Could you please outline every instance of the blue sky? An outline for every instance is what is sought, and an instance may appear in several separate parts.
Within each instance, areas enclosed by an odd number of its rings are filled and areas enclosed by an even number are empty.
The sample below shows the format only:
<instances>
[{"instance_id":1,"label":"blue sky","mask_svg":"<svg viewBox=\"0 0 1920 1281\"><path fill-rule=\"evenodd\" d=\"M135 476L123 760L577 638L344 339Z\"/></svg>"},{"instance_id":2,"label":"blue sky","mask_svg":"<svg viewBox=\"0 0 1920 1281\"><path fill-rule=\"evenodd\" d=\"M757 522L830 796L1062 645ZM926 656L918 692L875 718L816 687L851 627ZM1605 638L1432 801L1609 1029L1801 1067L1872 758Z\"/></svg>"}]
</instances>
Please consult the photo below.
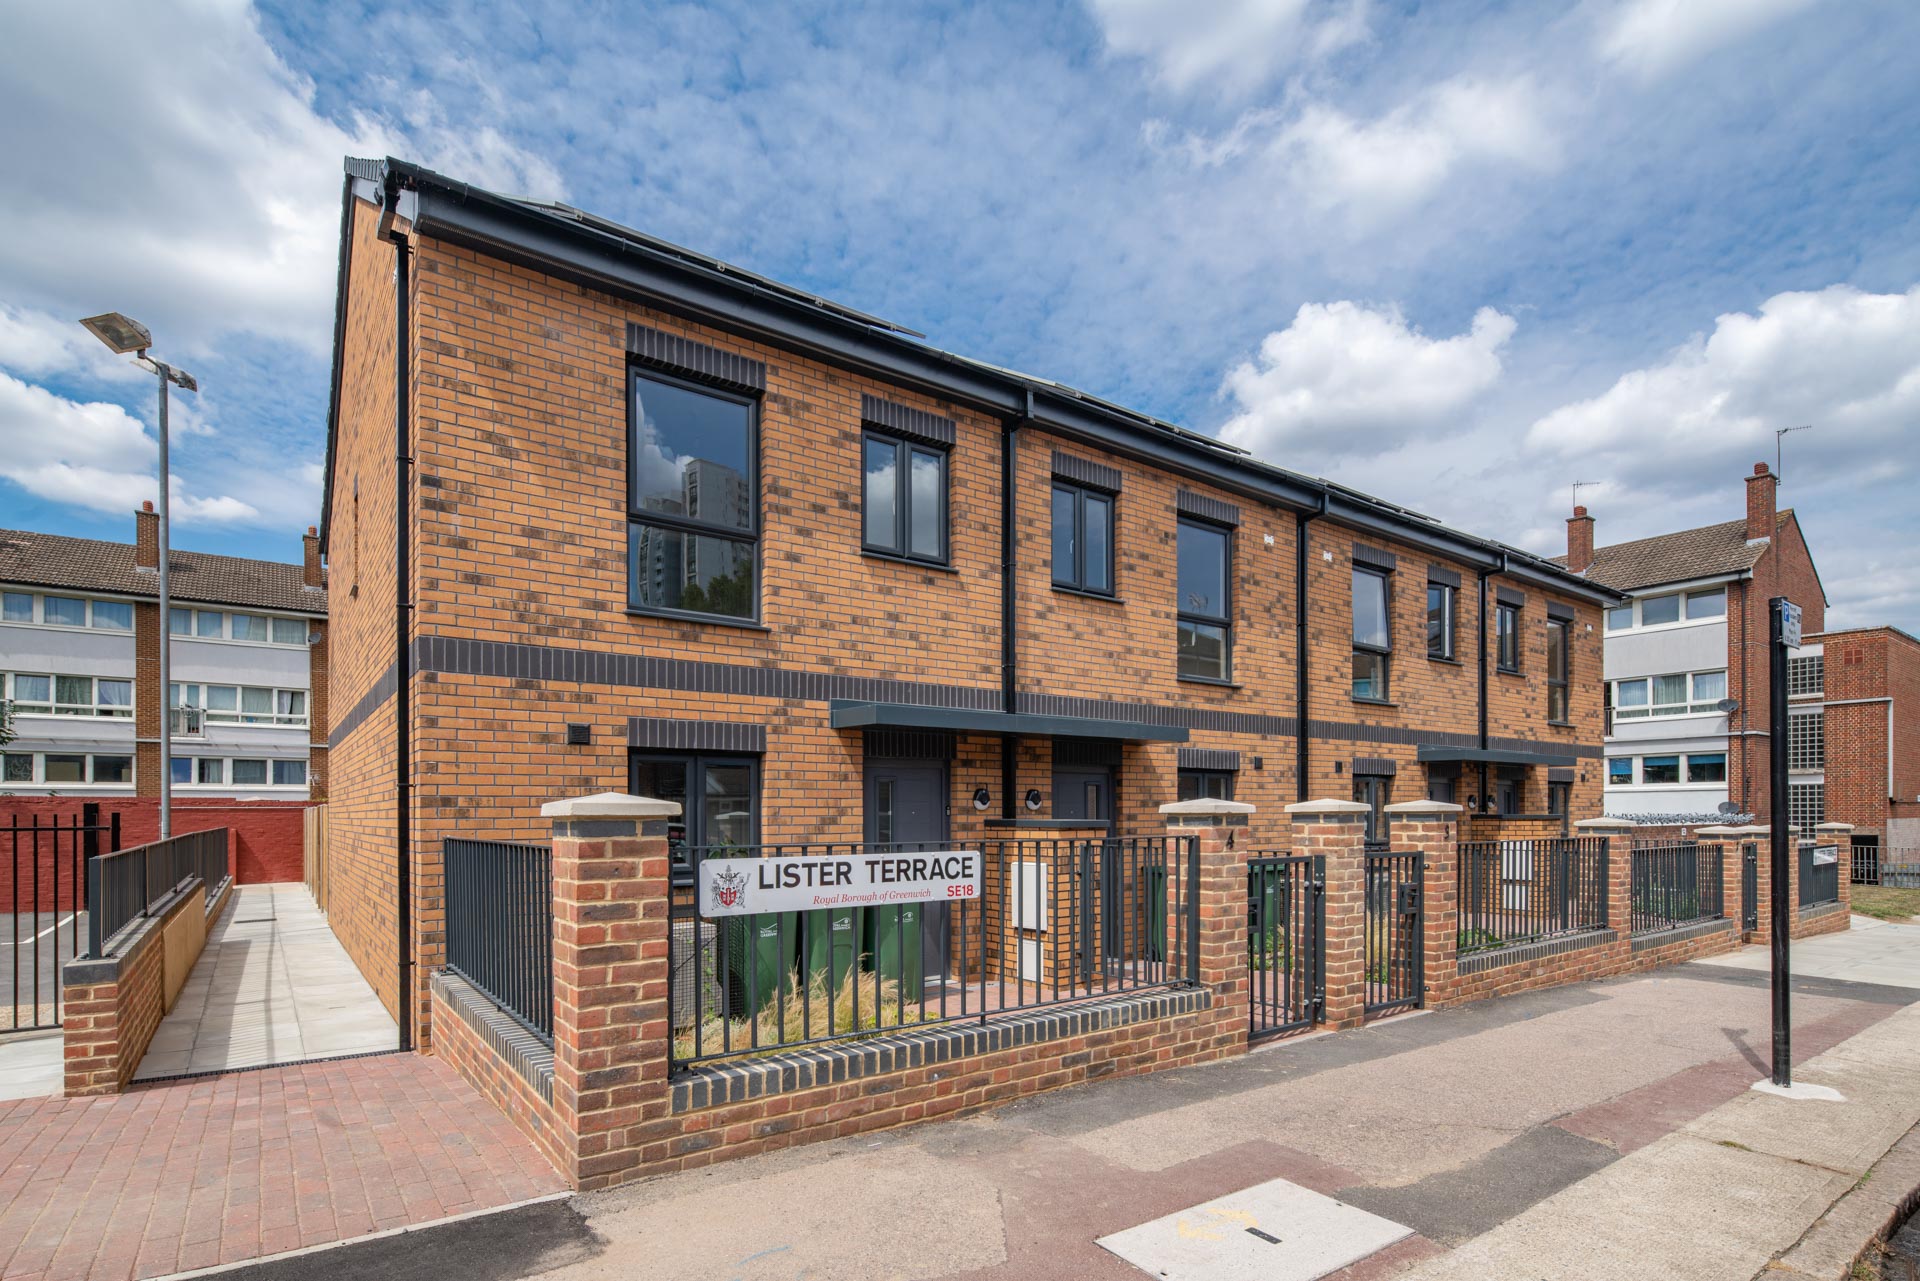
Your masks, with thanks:
<instances>
[{"instance_id":1,"label":"blue sky","mask_svg":"<svg viewBox=\"0 0 1920 1281\"><path fill-rule=\"evenodd\" d=\"M1743 475L1791 424L1783 498L1802 513L1839 625L1892 622L1920 632L1919 516L1911 499L1920 453L1920 96L1905 51L1920 46L1920 9L1897 0L1658 0L1424 5L1358 0L1096 0L995 6L269 5L203 0L80 20L46 5L9 13L0 106L22 140L0 186L9 236L0 249L0 524L126 539L129 511L153 491L151 386L93 348L71 319L111 307L139 316L203 385L175 414L176 539L186 547L293 558L318 505L341 154L402 154L479 184L575 204L925 331L936 344L1070 383L1536 551L1561 551L1569 483L1581 479L1603 543L1739 516Z\"/></svg>"}]
</instances>

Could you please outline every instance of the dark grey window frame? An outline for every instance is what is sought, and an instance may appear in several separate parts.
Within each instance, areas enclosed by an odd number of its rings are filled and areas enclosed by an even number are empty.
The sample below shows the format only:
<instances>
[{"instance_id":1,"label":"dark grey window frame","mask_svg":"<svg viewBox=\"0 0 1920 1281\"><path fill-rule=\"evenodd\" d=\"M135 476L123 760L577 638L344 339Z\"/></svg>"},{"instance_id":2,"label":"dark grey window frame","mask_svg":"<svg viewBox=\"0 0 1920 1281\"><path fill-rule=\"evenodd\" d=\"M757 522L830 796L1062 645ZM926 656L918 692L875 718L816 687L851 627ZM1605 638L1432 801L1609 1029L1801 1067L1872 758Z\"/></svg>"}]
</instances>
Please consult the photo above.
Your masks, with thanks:
<instances>
[{"instance_id":1,"label":"dark grey window frame","mask_svg":"<svg viewBox=\"0 0 1920 1281\"><path fill-rule=\"evenodd\" d=\"M1443 592L1445 619L1441 649L1435 650L1430 627L1427 644L1427 656L1431 659L1451 662L1456 661L1457 629L1458 586L1429 578L1427 585L1429 619L1431 614L1431 594L1437 590Z\"/></svg>"},{"instance_id":2,"label":"dark grey window frame","mask_svg":"<svg viewBox=\"0 0 1920 1281\"><path fill-rule=\"evenodd\" d=\"M1521 653L1520 636L1521 606L1504 602L1497 602L1495 608L1495 665L1498 672L1508 674L1519 674ZM1508 662L1507 648L1511 640L1512 662Z\"/></svg>"},{"instance_id":3,"label":"dark grey window frame","mask_svg":"<svg viewBox=\"0 0 1920 1281\"><path fill-rule=\"evenodd\" d=\"M1547 680L1547 721L1559 725L1571 724L1572 655L1571 650L1572 622L1550 616L1546 621L1548 654L1546 666ZM1553 653L1557 643L1560 655L1561 678L1556 681L1553 676ZM1555 696L1558 692L1560 702L1559 715L1555 715Z\"/></svg>"},{"instance_id":4,"label":"dark grey window frame","mask_svg":"<svg viewBox=\"0 0 1920 1281\"><path fill-rule=\"evenodd\" d=\"M864 555L943 567L951 565L952 494L951 448L871 426L863 428L858 461L859 475L861 549ZM866 500L866 450L869 442L878 442L896 449L895 533L898 545L893 547L871 543L867 537ZM911 551L912 490L911 465L914 453L925 454L938 460L941 472L940 551L936 556Z\"/></svg>"},{"instance_id":5,"label":"dark grey window frame","mask_svg":"<svg viewBox=\"0 0 1920 1281\"><path fill-rule=\"evenodd\" d=\"M1055 574L1051 580L1055 589L1102 597L1117 597L1117 559L1118 495L1103 488L1055 478L1049 494L1049 526L1051 530L1051 505L1055 495L1063 492L1072 495L1074 502L1074 564L1072 581L1063 581ZM1087 585L1086 563L1085 514L1088 500L1106 503L1108 517L1108 526L1106 575L1108 586L1104 589ZM1050 575L1054 573L1050 553Z\"/></svg>"},{"instance_id":6,"label":"dark grey window frame","mask_svg":"<svg viewBox=\"0 0 1920 1281\"><path fill-rule=\"evenodd\" d=\"M1182 681L1218 685L1233 685L1235 629L1232 620L1233 603L1235 592L1236 531L1235 527L1188 514L1179 514L1176 520L1175 554L1176 636L1176 678ZM1182 526L1190 526L1224 538L1224 561L1222 613L1218 616L1205 615L1185 609L1179 597L1178 530ZM1178 673L1178 623L1182 622L1221 628L1223 635L1223 675L1218 677Z\"/></svg>"},{"instance_id":7,"label":"dark grey window frame","mask_svg":"<svg viewBox=\"0 0 1920 1281\"><path fill-rule=\"evenodd\" d=\"M1237 771L1217 769L1182 768L1178 770L1176 796L1177 800L1198 799L1215 799L1234 800L1237 786ZM1224 782L1223 795L1217 798L1207 796L1206 784L1216 781ZM1193 796L1188 797L1186 785L1190 780L1200 784Z\"/></svg>"},{"instance_id":8,"label":"dark grey window frame","mask_svg":"<svg viewBox=\"0 0 1920 1281\"><path fill-rule=\"evenodd\" d=\"M627 581L625 587L627 613L733 626L761 627L763 565L761 554L763 538L760 397L680 376L646 364L630 361L627 368L625 459L626 518L628 547ZM747 407L747 458L749 462L752 522L748 530L662 513L635 509L633 455L637 425L635 418L637 383L645 379ZM749 545L753 568L752 613L745 616L666 608L634 601L631 531L636 524Z\"/></svg>"},{"instance_id":9,"label":"dark grey window frame","mask_svg":"<svg viewBox=\"0 0 1920 1281\"><path fill-rule=\"evenodd\" d=\"M1387 641L1386 646L1378 646L1353 638L1352 649L1355 654L1370 653L1380 655L1381 661L1380 693L1373 695L1350 694L1354 702L1384 704L1392 702L1392 642L1394 619L1393 570L1384 567L1355 560L1351 567L1353 576L1365 574L1377 577L1381 580L1382 601ZM1354 630L1352 617L1354 604L1350 581L1350 635Z\"/></svg>"},{"instance_id":10,"label":"dark grey window frame","mask_svg":"<svg viewBox=\"0 0 1920 1281\"><path fill-rule=\"evenodd\" d=\"M637 793L636 766L642 763L683 765L685 773L681 821L684 833L681 850L675 853L670 845L670 874L677 883L691 883L692 870L684 852L685 846L702 846L710 843L704 830L705 815L698 802L704 794L704 770L713 765L748 767L753 813L751 845L760 845L763 814L763 795L762 756L754 754L680 751L632 748L627 753L629 791Z\"/></svg>"}]
</instances>

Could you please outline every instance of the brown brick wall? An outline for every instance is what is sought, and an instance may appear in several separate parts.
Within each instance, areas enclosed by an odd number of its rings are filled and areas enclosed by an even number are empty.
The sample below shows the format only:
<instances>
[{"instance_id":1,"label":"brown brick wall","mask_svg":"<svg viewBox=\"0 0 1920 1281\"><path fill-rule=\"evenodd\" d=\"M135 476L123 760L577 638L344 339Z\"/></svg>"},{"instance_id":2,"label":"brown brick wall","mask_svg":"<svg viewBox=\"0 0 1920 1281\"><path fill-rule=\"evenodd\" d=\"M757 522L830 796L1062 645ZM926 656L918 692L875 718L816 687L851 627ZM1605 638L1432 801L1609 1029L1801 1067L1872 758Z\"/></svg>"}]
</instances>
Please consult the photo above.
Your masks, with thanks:
<instances>
[{"instance_id":1,"label":"brown brick wall","mask_svg":"<svg viewBox=\"0 0 1920 1281\"><path fill-rule=\"evenodd\" d=\"M342 723L390 674L395 654L393 554L394 508L394 249L377 238L378 210L358 200L354 204L345 330L340 354L341 382L327 549L330 589L325 693L331 726ZM394 736L394 705L391 694L328 749L325 768L332 872L329 924L392 1015L398 1013Z\"/></svg>"},{"instance_id":2,"label":"brown brick wall","mask_svg":"<svg viewBox=\"0 0 1920 1281\"><path fill-rule=\"evenodd\" d=\"M1826 818L1855 825L1858 835L1887 835L1889 818L1920 813L1912 798L1920 794L1920 718L1912 710L1920 707L1920 642L1892 628L1872 628L1826 633L1818 637L1825 656ZM1876 701L1891 697L1895 708L1890 746L1888 704ZM1892 783L1889 791L1888 764L1892 752Z\"/></svg>"}]
</instances>

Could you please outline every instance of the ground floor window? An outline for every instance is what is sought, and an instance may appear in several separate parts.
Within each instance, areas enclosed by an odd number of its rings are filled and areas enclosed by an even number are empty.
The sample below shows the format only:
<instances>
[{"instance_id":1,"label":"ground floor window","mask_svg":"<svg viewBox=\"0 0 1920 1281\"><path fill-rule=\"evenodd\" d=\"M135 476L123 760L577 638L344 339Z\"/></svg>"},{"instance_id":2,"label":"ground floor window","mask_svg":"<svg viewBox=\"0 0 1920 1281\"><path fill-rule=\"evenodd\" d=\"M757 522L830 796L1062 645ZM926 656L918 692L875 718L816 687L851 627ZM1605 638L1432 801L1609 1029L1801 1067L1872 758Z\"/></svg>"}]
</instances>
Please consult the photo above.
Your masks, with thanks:
<instances>
[{"instance_id":1,"label":"ground floor window","mask_svg":"<svg viewBox=\"0 0 1920 1281\"><path fill-rule=\"evenodd\" d=\"M1549 782L1548 787L1548 813L1557 816L1564 816L1568 814L1571 788L1571 784L1567 782Z\"/></svg>"},{"instance_id":2,"label":"ground floor window","mask_svg":"<svg viewBox=\"0 0 1920 1281\"><path fill-rule=\"evenodd\" d=\"M676 802L682 806L681 816L668 822L669 851L676 871L689 874L688 847L743 846L758 844L760 760L756 757L634 752L630 759L629 791L632 795Z\"/></svg>"},{"instance_id":3,"label":"ground floor window","mask_svg":"<svg viewBox=\"0 0 1920 1281\"><path fill-rule=\"evenodd\" d=\"M1178 799L1182 801L1199 799L1234 800L1235 774L1231 771L1191 769L1181 769L1178 775Z\"/></svg>"},{"instance_id":4,"label":"ground floor window","mask_svg":"<svg viewBox=\"0 0 1920 1281\"><path fill-rule=\"evenodd\" d=\"M1391 777L1375 775L1355 775L1354 780L1353 800L1367 805L1365 840L1369 845L1385 846L1390 840L1389 825L1390 821L1384 810L1391 800Z\"/></svg>"},{"instance_id":5,"label":"ground floor window","mask_svg":"<svg viewBox=\"0 0 1920 1281\"><path fill-rule=\"evenodd\" d=\"M1812 836L1816 828L1826 821L1824 802L1824 783L1797 783L1789 785L1788 795L1789 823L1802 836Z\"/></svg>"}]
</instances>

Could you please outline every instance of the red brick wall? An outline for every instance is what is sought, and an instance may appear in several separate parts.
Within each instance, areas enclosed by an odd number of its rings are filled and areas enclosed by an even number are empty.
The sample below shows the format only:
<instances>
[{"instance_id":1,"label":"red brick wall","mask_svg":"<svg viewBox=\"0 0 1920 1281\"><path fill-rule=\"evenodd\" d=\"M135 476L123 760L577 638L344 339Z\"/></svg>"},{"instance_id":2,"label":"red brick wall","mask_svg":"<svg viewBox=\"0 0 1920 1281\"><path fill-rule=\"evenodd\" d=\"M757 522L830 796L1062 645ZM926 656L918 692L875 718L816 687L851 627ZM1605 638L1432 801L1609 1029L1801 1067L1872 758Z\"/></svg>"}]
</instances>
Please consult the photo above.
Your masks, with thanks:
<instances>
[{"instance_id":1,"label":"red brick wall","mask_svg":"<svg viewBox=\"0 0 1920 1281\"><path fill-rule=\"evenodd\" d=\"M174 799L171 827L175 835L225 826L230 829L229 857L237 883L299 882L303 874L302 814L311 802L225 800L217 798ZM100 800L102 823L120 814L122 849L159 839L158 799L120 797ZM31 823L36 815L44 825L56 818L68 824L80 816L84 798L0 796L0 826L12 821ZM53 906L54 844L43 840L41 863L42 910L70 910L73 904L70 892L74 862L70 840L61 838L60 849L60 892L58 908ZM0 903L12 903L14 866L0 850ZM23 846L18 862L22 908L31 897L31 863ZM111 848L104 833L98 846L104 853Z\"/></svg>"},{"instance_id":2,"label":"red brick wall","mask_svg":"<svg viewBox=\"0 0 1920 1281\"><path fill-rule=\"evenodd\" d=\"M1751 582L1735 584L1729 600L1729 689L1742 705L1731 728L1748 732L1729 736L1729 790L1732 801L1765 822L1770 808L1770 760L1767 734L1770 723L1769 672L1769 600L1783 594L1803 609L1803 638L1824 629L1825 595L1795 513L1781 512L1772 542L1756 564Z\"/></svg>"},{"instance_id":3,"label":"red brick wall","mask_svg":"<svg viewBox=\"0 0 1920 1281\"><path fill-rule=\"evenodd\" d=\"M1891 627L1829 632L1818 637L1825 655L1826 814L1829 820L1854 824L1860 835L1887 835L1889 818L1920 815L1913 798L1920 793L1920 642ZM1878 699L1893 698L1892 740L1890 745L1888 705ZM1891 790L1888 775L1889 753L1893 754Z\"/></svg>"}]
</instances>

